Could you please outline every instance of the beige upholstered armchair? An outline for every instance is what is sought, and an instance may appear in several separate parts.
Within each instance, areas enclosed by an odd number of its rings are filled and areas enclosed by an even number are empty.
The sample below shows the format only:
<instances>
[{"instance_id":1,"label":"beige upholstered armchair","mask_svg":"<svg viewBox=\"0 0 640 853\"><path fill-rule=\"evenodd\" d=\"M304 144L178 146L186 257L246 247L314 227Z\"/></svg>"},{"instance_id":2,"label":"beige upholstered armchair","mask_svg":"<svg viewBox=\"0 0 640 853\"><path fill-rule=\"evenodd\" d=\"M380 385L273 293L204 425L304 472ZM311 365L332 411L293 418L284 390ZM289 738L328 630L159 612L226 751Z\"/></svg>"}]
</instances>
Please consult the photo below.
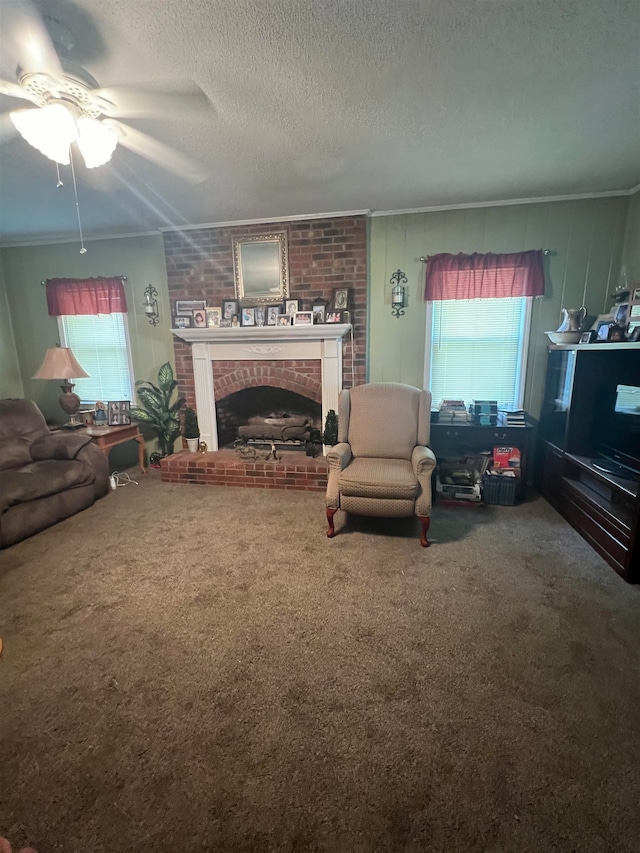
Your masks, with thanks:
<instances>
[{"instance_id":1,"label":"beige upholstered armchair","mask_svg":"<svg viewBox=\"0 0 640 853\"><path fill-rule=\"evenodd\" d=\"M338 509L359 515L391 517L418 516L421 523L420 543L425 547L429 545L427 538L432 503L431 478L436 462L433 452L429 449L431 393L411 386L393 383L363 385L341 392L339 399L338 424L338 442L327 455L329 471L326 501L329 539L335 535L334 516Z\"/></svg>"}]
</instances>

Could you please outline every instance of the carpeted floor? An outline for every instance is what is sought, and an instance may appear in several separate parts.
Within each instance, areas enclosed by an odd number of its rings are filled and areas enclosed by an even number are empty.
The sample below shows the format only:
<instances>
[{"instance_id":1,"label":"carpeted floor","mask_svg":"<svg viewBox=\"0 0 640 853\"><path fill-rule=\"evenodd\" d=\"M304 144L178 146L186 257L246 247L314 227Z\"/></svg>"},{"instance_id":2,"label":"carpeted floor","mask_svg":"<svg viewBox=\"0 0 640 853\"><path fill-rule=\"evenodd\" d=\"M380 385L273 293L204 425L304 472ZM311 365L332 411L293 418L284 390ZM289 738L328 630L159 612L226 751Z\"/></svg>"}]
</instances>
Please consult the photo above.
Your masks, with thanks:
<instances>
[{"instance_id":1,"label":"carpeted floor","mask_svg":"<svg viewBox=\"0 0 640 853\"><path fill-rule=\"evenodd\" d=\"M378 851L638 853L640 826L640 588L625 584L541 498L517 507L437 507L432 517L430 550L420 549L414 524L353 520L332 542L325 538L323 495L211 487L162 485L155 472L103 499L91 509L0 554L0 815L0 834L45 853L167 853L177 851Z\"/></svg>"}]
</instances>

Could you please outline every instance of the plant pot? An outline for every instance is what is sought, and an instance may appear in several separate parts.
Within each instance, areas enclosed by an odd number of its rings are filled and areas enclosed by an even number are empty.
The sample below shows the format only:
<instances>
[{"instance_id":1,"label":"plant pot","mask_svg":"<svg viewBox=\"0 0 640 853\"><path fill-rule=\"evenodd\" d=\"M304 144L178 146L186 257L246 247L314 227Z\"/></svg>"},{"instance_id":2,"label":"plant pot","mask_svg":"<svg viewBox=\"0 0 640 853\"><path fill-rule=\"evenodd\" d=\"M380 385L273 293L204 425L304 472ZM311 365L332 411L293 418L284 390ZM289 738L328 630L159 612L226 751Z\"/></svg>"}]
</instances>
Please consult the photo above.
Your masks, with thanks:
<instances>
[{"instance_id":1,"label":"plant pot","mask_svg":"<svg viewBox=\"0 0 640 853\"><path fill-rule=\"evenodd\" d=\"M199 446L199 437L194 438L186 438L187 447L189 452L194 453L198 452Z\"/></svg>"}]
</instances>

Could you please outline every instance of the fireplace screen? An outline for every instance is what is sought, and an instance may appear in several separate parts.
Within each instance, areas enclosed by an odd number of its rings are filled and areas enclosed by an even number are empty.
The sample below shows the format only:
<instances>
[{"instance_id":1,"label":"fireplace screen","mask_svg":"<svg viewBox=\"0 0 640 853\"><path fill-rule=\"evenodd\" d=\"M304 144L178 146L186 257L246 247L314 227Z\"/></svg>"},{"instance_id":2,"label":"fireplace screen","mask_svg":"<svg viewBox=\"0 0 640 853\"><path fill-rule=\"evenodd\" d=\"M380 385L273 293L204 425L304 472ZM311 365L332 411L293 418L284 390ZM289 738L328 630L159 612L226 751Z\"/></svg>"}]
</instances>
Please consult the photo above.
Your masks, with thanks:
<instances>
[{"instance_id":1,"label":"fireplace screen","mask_svg":"<svg viewBox=\"0 0 640 853\"><path fill-rule=\"evenodd\" d=\"M216 408L219 447L230 447L239 442L260 444L273 442L282 448L288 447L295 449L305 444L313 429L321 430L322 411L319 403L292 391L268 386L244 389L218 401Z\"/></svg>"}]
</instances>

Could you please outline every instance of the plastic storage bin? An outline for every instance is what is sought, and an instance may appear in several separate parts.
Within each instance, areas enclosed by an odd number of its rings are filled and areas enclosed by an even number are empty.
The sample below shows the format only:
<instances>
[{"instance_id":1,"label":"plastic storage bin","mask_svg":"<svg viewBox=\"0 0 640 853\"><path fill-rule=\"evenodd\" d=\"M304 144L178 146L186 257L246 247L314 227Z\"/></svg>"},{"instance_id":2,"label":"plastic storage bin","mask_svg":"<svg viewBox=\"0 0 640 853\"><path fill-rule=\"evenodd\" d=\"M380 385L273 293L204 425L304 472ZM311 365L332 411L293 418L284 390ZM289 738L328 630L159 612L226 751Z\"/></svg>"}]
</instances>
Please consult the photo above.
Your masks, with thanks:
<instances>
[{"instance_id":1,"label":"plastic storage bin","mask_svg":"<svg viewBox=\"0 0 640 853\"><path fill-rule=\"evenodd\" d=\"M515 505L517 484L517 478L497 475L483 475L483 499L485 503L495 505L511 506Z\"/></svg>"}]
</instances>

